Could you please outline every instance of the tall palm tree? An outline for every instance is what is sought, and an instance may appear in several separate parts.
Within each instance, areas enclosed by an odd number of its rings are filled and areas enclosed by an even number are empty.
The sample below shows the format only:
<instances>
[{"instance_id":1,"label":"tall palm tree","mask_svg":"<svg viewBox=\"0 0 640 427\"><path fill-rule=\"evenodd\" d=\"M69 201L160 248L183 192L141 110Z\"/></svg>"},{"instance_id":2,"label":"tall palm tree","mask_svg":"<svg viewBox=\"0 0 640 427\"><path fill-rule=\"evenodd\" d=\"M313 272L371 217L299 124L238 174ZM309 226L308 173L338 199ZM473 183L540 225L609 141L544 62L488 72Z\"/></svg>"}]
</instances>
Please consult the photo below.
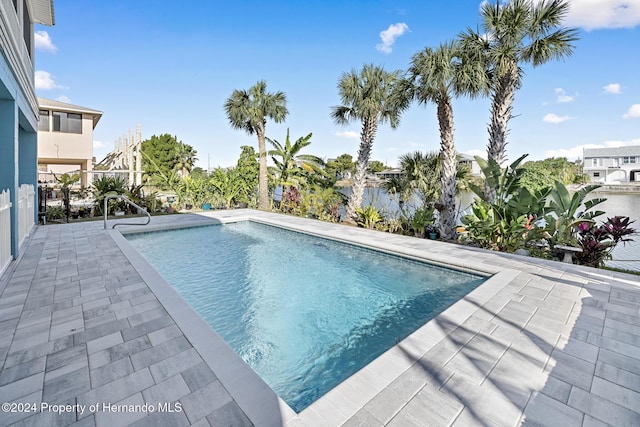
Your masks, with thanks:
<instances>
[{"instance_id":1,"label":"tall palm tree","mask_svg":"<svg viewBox=\"0 0 640 427\"><path fill-rule=\"evenodd\" d=\"M316 156L308 154L300 154L300 151L311 144L312 132L306 136L299 138L291 145L289 128L287 133L284 145L277 141L267 137L266 139L275 149L268 151L275 165L275 169L278 176L277 185L282 185L284 195L284 186L299 184L304 180L305 173L321 173L320 167L324 165L324 161Z\"/></svg>"},{"instance_id":2,"label":"tall palm tree","mask_svg":"<svg viewBox=\"0 0 640 427\"><path fill-rule=\"evenodd\" d=\"M440 227L441 236L446 239L453 239L455 235L455 196L456 192L457 156L454 141L454 119L452 103L452 97L463 95L474 97L479 94L487 87L484 70L484 64L471 58L463 58L457 42L450 41L442 44L434 49L428 47L414 55L409 70L409 77L413 98L423 104L431 102L436 103L440 135L440 151L441 169L440 182L441 186Z\"/></svg>"},{"instance_id":3,"label":"tall palm tree","mask_svg":"<svg viewBox=\"0 0 640 427\"><path fill-rule=\"evenodd\" d=\"M561 25L569 10L569 2L562 0L512 0L501 5L499 1L494 2L484 2L481 9L482 33L469 29L459 35L465 52L486 61L491 79L491 118L488 126L489 140L486 153L500 164L506 159L505 153L507 141L508 123L512 116L512 109L515 93L521 87L523 71L520 64L530 64L535 67L555 59L565 59L573 53L574 47L571 43L577 39L577 29L565 27Z\"/></svg>"},{"instance_id":4,"label":"tall palm tree","mask_svg":"<svg viewBox=\"0 0 640 427\"><path fill-rule=\"evenodd\" d=\"M343 105L332 107L331 116L337 124L345 125L354 120L361 121L362 125L353 189L346 208L345 222L355 223L356 211L362 204L365 182L366 172L378 124L388 122L393 129L398 126L401 112L406 106L399 98L394 96L394 88L400 77L400 71L388 72L381 67L369 64L364 66L359 72L355 69L348 73L343 73L338 83L338 88L341 99Z\"/></svg>"},{"instance_id":5,"label":"tall palm tree","mask_svg":"<svg viewBox=\"0 0 640 427\"><path fill-rule=\"evenodd\" d=\"M247 91L243 90L234 90L232 94L226 101L224 107L231 126L235 129L241 129L252 135L257 135L259 152L258 209L269 210L268 177L266 158L267 154L265 143L265 132L267 117L277 123L283 122L288 113L286 106L286 95L280 91L273 93L266 92L266 81L259 81Z\"/></svg>"}]
</instances>

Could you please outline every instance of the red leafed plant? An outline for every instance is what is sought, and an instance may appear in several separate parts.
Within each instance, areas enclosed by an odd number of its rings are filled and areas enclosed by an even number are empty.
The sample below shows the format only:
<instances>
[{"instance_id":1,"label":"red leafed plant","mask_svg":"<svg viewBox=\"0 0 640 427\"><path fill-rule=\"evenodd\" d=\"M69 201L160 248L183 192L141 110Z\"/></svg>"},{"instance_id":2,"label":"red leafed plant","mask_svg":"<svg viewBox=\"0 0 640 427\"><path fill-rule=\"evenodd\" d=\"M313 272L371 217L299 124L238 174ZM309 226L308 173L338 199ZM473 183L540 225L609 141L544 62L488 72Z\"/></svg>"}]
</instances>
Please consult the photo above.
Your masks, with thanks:
<instances>
[{"instance_id":1,"label":"red leafed plant","mask_svg":"<svg viewBox=\"0 0 640 427\"><path fill-rule=\"evenodd\" d=\"M616 216L597 226L592 222L582 222L577 226L579 246L583 251L575 255L579 264L595 267L601 267L605 260L612 258L611 253L618 243L624 243L633 241L630 236L636 234L636 230L629 226L635 221L630 221L630 218L625 216Z\"/></svg>"}]
</instances>

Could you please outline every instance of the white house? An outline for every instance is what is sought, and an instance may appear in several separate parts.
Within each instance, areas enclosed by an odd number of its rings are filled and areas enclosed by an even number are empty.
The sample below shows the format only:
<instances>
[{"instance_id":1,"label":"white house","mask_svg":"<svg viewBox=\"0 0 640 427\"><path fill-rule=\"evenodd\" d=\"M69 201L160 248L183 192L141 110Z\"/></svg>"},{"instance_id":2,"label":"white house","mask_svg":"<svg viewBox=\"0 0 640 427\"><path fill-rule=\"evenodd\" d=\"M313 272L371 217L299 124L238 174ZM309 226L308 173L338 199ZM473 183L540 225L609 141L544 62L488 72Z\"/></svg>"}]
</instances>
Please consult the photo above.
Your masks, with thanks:
<instances>
[{"instance_id":1,"label":"white house","mask_svg":"<svg viewBox=\"0 0 640 427\"><path fill-rule=\"evenodd\" d=\"M583 168L584 173L587 174L592 182L611 183L640 182L640 146L623 146L625 147L584 149L583 158L584 159Z\"/></svg>"},{"instance_id":2,"label":"white house","mask_svg":"<svg viewBox=\"0 0 640 427\"><path fill-rule=\"evenodd\" d=\"M52 26L54 22L53 7L53 0L0 0L0 273L6 268L10 260L18 257L20 246L33 227L37 219L37 152L38 104L35 92L34 51L34 23Z\"/></svg>"},{"instance_id":3,"label":"white house","mask_svg":"<svg viewBox=\"0 0 640 427\"><path fill-rule=\"evenodd\" d=\"M91 183L91 173L93 166L93 130L102 116L102 112L88 108L39 97L38 156L38 164L40 179L44 176L51 179L48 173L52 172L57 174L80 171L81 184L88 187Z\"/></svg>"}]
</instances>

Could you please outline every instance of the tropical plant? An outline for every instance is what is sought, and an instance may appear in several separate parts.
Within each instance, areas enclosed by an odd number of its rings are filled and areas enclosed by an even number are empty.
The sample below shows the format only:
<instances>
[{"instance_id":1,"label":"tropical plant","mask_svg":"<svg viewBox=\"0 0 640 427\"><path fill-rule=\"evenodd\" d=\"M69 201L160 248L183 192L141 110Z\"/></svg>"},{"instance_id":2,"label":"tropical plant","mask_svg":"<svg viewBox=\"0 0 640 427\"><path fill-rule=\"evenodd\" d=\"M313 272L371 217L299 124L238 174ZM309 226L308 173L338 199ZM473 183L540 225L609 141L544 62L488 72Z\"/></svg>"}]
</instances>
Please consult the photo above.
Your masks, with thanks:
<instances>
[{"instance_id":1,"label":"tropical plant","mask_svg":"<svg viewBox=\"0 0 640 427\"><path fill-rule=\"evenodd\" d=\"M71 175L67 173L65 173L59 176L53 174L55 181L60 184L63 202L65 209L67 221L68 223L70 212L70 188L76 183L80 181L80 177L79 174L75 174Z\"/></svg>"},{"instance_id":2,"label":"tropical plant","mask_svg":"<svg viewBox=\"0 0 640 427\"><path fill-rule=\"evenodd\" d=\"M354 223L356 216L356 210L361 206L363 198L367 168L375 136L379 123L389 122L390 126L395 129L399 123L401 111L407 106L401 102L401 97L395 96L395 86L400 77L399 71L387 72L381 67L370 64L365 66L359 71L354 69L348 73L343 73L338 83L338 88L342 105L332 107L331 116L338 125L346 125L353 121L360 121L362 126L356 169L352 191L346 208L345 221Z\"/></svg>"},{"instance_id":3,"label":"tropical plant","mask_svg":"<svg viewBox=\"0 0 640 427\"><path fill-rule=\"evenodd\" d=\"M521 178L521 183L531 191L538 190L542 188L552 186L556 180L566 185L573 184L580 184L585 182L586 178L582 171L581 165L577 162L569 162L566 158L549 158L537 161L528 161L521 166L525 170Z\"/></svg>"},{"instance_id":4,"label":"tropical plant","mask_svg":"<svg viewBox=\"0 0 640 427\"><path fill-rule=\"evenodd\" d=\"M485 180L484 187L470 183L470 188L477 196L471 208L471 213L464 216L462 221L467 232L466 239L479 246L495 250L512 252L525 246L528 241L540 238L541 231L535 222L545 214L545 199L549 193L550 187L545 189L532 193L521 185L520 181L523 171L519 166L522 161L527 155L525 154L504 169L492 158L485 160L476 156L476 160L482 170Z\"/></svg>"},{"instance_id":5,"label":"tropical plant","mask_svg":"<svg viewBox=\"0 0 640 427\"><path fill-rule=\"evenodd\" d=\"M104 215L104 199L110 195L120 195L126 193L127 189L124 179L118 176L103 176L92 181L92 191L94 198L94 211L99 215ZM108 210L111 212L117 208L118 204L116 200L111 200L108 206Z\"/></svg>"},{"instance_id":6,"label":"tropical plant","mask_svg":"<svg viewBox=\"0 0 640 427\"><path fill-rule=\"evenodd\" d=\"M595 267L602 267L605 261L612 258L612 252L619 242L624 243L634 241L629 236L636 234L636 230L629 226L635 221L630 221L630 217L616 216L612 218L608 218L606 222L598 226L595 225L593 221L586 221L581 223L577 226L579 245L582 251L574 255L579 264Z\"/></svg>"},{"instance_id":7,"label":"tropical plant","mask_svg":"<svg viewBox=\"0 0 640 427\"><path fill-rule=\"evenodd\" d=\"M367 207L357 209L356 212L358 218L357 223L360 226L368 229L372 229L376 228L376 226L384 221L383 217L377 209L373 206L365 206Z\"/></svg>"},{"instance_id":8,"label":"tropical plant","mask_svg":"<svg viewBox=\"0 0 640 427\"><path fill-rule=\"evenodd\" d=\"M491 96L491 119L488 127L489 139L487 150L488 157L493 158L499 165L505 160L508 128L508 122L513 117L512 110L515 92L521 87L523 72L520 64L530 64L535 67L555 59L564 59L572 54L574 47L571 43L577 40L577 29L561 26L569 10L569 2L562 0L534 1L530 0L513 0L508 2L483 2L481 8L482 30L468 29L459 35L466 57L485 62L487 72L484 79L489 83Z\"/></svg>"},{"instance_id":9,"label":"tropical plant","mask_svg":"<svg viewBox=\"0 0 640 427\"><path fill-rule=\"evenodd\" d=\"M214 192L220 196L224 200L226 209L231 209L234 201L242 194L245 189L244 186L244 181L238 178L236 169L229 169L225 170L221 168L216 168L211 175L209 182L214 189Z\"/></svg>"},{"instance_id":10,"label":"tropical plant","mask_svg":"<svg viewBox=\"0 0 640 427\"><path fill-rule=\"evenodd\" d=\"M193 207L199 207L203 204L206 197L206 180L202 178L193 178L187 175L181 178L176 187L176 191L178 198L178 203L182 205L190 205Z\"/></svg>"},{"instance_id":11,"label":"tropical plant","mask_svg":"<svg viewBox=\"0 0 640 427\"><path fill-rule=\"evenodd\" d=\"M424 237L426 227L434 223L435 219L434 213L435 209L433 208L424 208L424 207L415 211L411 217L409 223L411 229L416 237Z\"/></svg>"},{"instance_id":12,"label":"tropical plant","mask_svg":"<svg viewBox=\"0 0 640 427\"><path fill-rule=\"evenodd\" d=\"M197 152L189 145L181 142L176 145L175 149L174 158L174 164L173 169L177 171L180 176L186 176L190 173L194 166L196 160L198 160L196 156Z\"/></svg>"},{"instance_id":13,"label":"tropical plant","mask_svg":"<svg viewBox=\"0 0 640 427\"><path fill-rule=\"evenodd\" d=\"M324 161L316 156L308 154L300 154L300 151L311 144L312 133L298 139L292 144L290 140L289 130L287 127L287 133L284 145L277 141L267 137L266 139L275 149L267 151L275 165L272 169L276 178L276 186L282 186L284 192L288 186L296 186L300 187L307 184L307 174L323 174L322 168Z\"/></svg>"},{"instance_id":14,"label":"tropical plant","mask_svg":"<svg viewBox=\"0 0 640 427\"><path fill-rule=\"evenodd\" d=\"M328 175L338 178L343 179L351 176L355 171L355 163L351 155L346 153L339 156L335 159L330 161L327 161L325 170Z\"/></svg>"},{"instance_id":15,"label":"tropical plant","mask_svg":"<svg viewBox=\"0 0 640 427\"><path fill-rule=\"evenodd\" d=\"M241 146L241 153L238 159L234 173L237 180L241 182L241 191L236 200L241 203L245 203L254 207L257 203L257 194L259 167L257 156L253 147L249 146Z\"/></svg>"},{"instance_id":16,"label":"tropical plant","mask_svg":"<svg viewBox=\"0 0 640 427\"><path fill-rule=\"evenodd\" d=\"M197 158L195 157L197 153L190 145L182 143L177 137L169 134L163 134L158 136L154 135L141 143L142 163L146 180L153 185L157 185L166 189L176 182L168 182L167 178L171 176L183 176L188 174Z\"/></svg>"},{"instance_id":17,"label":"tropical plant","mask_svg":"<svg viewBox=\"0 0 640 427\"><path fill-rule=\"evenodd\" d=\"M265 143L265 130L268 117L277 123L283 122L288 113L286 106L286 95L280 91L273 93L266 92L266 81L259 81L247 91L243 90L234 90L231 96L226 101L224 106L231 128L244 130L250 135L254 134L258 137L259 160L258 209L269 210L268 174L266 158L267 154Z\"/></svg>"},{"instance_id":18,"label":"tropical plant","mask_svg":"<svg viewBox=\"0 0 640 427\"><path fill-rule=\"evenodd\" d=\"M388 189L400 193L404 201L410 200L412 194L416 189L421 201L421 207L426 207L435 206L441 210L441 192L442 188L441 184L442 166L441 155L436 152L424 152L417 151L402 155L399 160L401 168L403 172L403 177L389 182L384 187ZM468 167L457 167L454 182L454 195L462 186L466 184L469 173Z\"/></svg>"},{"instance_id":19,"label":"tropical plant","mask_svg":"<svg viewBox=\"0 0 640 427\"><path fill-rule=\"evenodd\" d=\"M546 223L545 234L546 239L552 247L556 245L578 245L576 225L586 222L593 222L593 219L605 213L604 211L596 210L591 210L598 205L607 200L603 198L594 198L589 200L585 200L588 194L602 186L599 185L588 185L581 188L572 194L568 190L565 185L558 181L555 181L553 189L549 193L548 214L545 218Z\"/></svg>"},{"instance_id":20,"label":"tropical plant","mask_svg":"<svg viewBox=\"0 0 640 427\"><path fill-rule=\"evenodd\" d=\"M458 163L454 140L454 119L452 103L452 98L463 95L473 97L485 93L487 87L482 78L484 69L482 61L474 61L470 58L463 58L461 50L456 42L451 41L443 44L434 49L428 47L413 56L409 72L409 85L408 90L411 97L423 104L430 102L436 103L440 135L440 158L441 162L440 177L440 229L442 237L446 239L455 239L456 206L455 202L457 169Z\"/></svg>"}]
</instances>

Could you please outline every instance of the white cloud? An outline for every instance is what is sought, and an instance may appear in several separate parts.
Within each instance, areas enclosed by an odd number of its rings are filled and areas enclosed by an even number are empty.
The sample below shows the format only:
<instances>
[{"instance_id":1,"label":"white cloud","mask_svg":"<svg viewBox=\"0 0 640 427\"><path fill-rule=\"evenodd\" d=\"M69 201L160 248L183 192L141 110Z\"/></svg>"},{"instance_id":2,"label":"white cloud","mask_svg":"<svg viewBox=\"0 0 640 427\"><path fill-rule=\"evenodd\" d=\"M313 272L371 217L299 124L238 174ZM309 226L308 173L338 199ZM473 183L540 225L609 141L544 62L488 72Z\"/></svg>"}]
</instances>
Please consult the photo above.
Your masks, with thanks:
<instances>
[{"instance_id":1,"label":"white cloud","mask_svg":"<svg viewBox=\"0 0 640 427\"><path fill-rule=\"evenodd\" d=\"M54 80L52 75L45 71L35 71L35 88L42 90L49 90L62 88L62 86L58 85Z\"/></svg>"},{"instance_id":2,"label":"white cloud","mask_svg":"<svg viewBox=\"0 0 640 427\"><path fill-rule=\"evenodd\" d=\"M548 113L550 114L545 115L543 119L544 122L548 123L557 124L573 119L573 117L567 116L559 116L553 113Z\"/></svg>"},{"instance_id":3,"label":"white cloud","mask_svg":"<svg viewBox=\"0 0 640 427\"><path fill-rule=\"evenodd\" d=\"M57 51L57 47L53 43L47 31L36 31L34 35L35 47L36 49L47 52L54 53Z\"/></svg>"},{"instance_id":4,"label":"white cloud","mask_svg":"<svg viewBox=\"0 0 640 427\"><path fill-rule=\"evenodd\" d=\"M62 102L67 103L71 103L71 99L68 97L64 95L62 95L58 97L57 96L56 100Z\"/></svg>"},{"instance_id":5,"label":"white cloud","mask_svg":"<svg viewBox=\"0 0 640 427\"><path fill-rule=\"evenodd\" d=\"M640 118L640 104L633 104L629 109L623 116L624 119L639 118Z\"/></svg>"},{"instance_id":6,"label":"white cloud","mask_svg":"<svg viewBox=\"0 0 640 427\"><path fill-rule=\"evenodd\" d=\"M342 138L353 139L359 140L360 139L360 135L357 132L353 131L346 131L342 132L336 132L335 135Z\"/></svg>"},{"instance_id":7,"label":"white cloud","mask_svg":"<svg viewBox=\"0 0 640 427\"><path fill-rule=\"evenodd\" d=\"M640 138L627 141L611 140L605 141L601 144L585 144L565 149L549 150L545 150L545 158L556 157L565 157L569 160L573 160L583 157L583 150L586 148L609 148L627 146L640 145Z\"/></svg>"},{"instance_id":8,"label":"white cloud","mask_svg":"<svg viewBox=\"0 0 640 427\"><path fill-rule=\"evenodd\" d=\"M621 85L617 83L612 83L603 87L603 91L608 94L621 94Z\"/></svg>"},{"instance_id":9,"label":"white cloud","mask_svg":"<svg viewBox=\"0 0 640 427\"><path fill-rule=\"evenodd\" d=\"M569 2L569 12L566 20L564 24L570 26L575 26L583 28L588 31L596 29L613 28L632 28L640 24L640 1L636 0L574 0Z\"/></svg>"},{"instance_id":10,"label":"white cloud","mask_svg":"<svg viewBox=\"0 0 640 427\"><path fill-rule=\"evenodd\" d=\"M563 88L557 88L556 87L555 92L557 96L557 102L560 103L569 103L574 101L576 96L575 95L573 96L567 95Z\"/></svg>"},{"instance_id":11,"label":"white cloud","mask_svg":"<svg viewBox=\"0 0 640 427\"><path fill-rule=\"evenodd\" d=\"M392 52L392 47L398 37L402 35L409 30L408 24L403 23L397 23L389 26L387 30L380 32L380 36L382 43L376 45L376 49L381 52L388 54Z\"/></svg>"}]
</instances>

